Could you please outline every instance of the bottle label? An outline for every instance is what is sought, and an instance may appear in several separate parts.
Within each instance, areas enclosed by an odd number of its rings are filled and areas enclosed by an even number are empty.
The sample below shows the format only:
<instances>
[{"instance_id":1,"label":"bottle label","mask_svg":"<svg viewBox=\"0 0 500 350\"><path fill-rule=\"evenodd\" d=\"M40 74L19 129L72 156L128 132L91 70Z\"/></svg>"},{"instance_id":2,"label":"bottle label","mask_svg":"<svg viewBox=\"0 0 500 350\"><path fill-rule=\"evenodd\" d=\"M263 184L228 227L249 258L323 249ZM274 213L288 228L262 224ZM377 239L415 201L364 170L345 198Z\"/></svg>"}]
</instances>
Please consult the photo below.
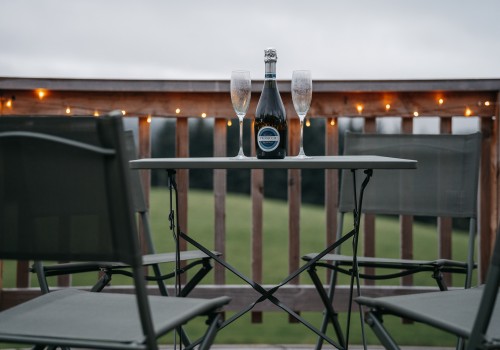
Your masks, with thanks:
<instances>
[{"instance_id":1,"label":"bottle label","mask_svg":"<svg viewBox=\"0 0 500 350\"><path fill-rule=\"evenodd\" d=\"M258 145L261 150L265 152L270 152L276 149L280 142L280 136L278 131L274 128L269 126L265 126L258 131L257 139Z\"/></svg>"}]
</instances>

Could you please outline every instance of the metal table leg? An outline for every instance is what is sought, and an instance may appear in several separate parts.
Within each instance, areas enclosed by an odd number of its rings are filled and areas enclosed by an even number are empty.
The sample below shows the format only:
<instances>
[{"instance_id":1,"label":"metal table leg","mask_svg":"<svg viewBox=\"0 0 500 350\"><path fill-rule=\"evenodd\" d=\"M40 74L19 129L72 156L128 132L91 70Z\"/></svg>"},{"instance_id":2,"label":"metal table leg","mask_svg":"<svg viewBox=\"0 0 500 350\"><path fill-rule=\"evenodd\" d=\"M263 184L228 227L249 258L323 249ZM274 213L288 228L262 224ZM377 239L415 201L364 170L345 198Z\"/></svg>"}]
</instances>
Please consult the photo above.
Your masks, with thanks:
<instances>
[{"instance_id":1,"label":"metal table leg","mask_svg":"<svg viewBox=\"0 0 500 350\"><path fill-rule=\"evenodd\" d=\"M178 214L173 209L174 203L177 211L178 205L178 197L177 186L175 180L175 170L168 170L169 187L170 197L170 210L169 217L171 230L174 234L174 238L176 242L176 270L180 271L179 244L179 238L183 239L207 255L233 273L249 285L262 296L241 310L223 323L220 328L223 328L233 322L246 313L252 310L255 305L265 300L268 300L296 319L320 337L338 349L347 349L348 345L350 322L350 317L352 306L352 300L354 289L354 281L356 280L357 295L360 295L359 275L357 261L357 253L358 241L363 194L366 187L372 175L372 170L365 170L365 178L360 188L359 201L357 200L356 187L356 177L353 175L354 199L356 206L354 210L355 220L354 228L348 233L325 249L320 253L297 270L293 272L279 284L270 289L266 289L240 272L228 263L215 255L209 250L184 233L180 228L178 224ZM299 275L310 268L326 255L351 238L353 238L353 274L351 278L350 289L350 297L346 338L345 342L345 346L335 341L304 319L274 296L275 292ZM176 289L180 294L180 279L176 278ZM355 175L354 169L352 174Z\"/></svg>"}]
</instances>

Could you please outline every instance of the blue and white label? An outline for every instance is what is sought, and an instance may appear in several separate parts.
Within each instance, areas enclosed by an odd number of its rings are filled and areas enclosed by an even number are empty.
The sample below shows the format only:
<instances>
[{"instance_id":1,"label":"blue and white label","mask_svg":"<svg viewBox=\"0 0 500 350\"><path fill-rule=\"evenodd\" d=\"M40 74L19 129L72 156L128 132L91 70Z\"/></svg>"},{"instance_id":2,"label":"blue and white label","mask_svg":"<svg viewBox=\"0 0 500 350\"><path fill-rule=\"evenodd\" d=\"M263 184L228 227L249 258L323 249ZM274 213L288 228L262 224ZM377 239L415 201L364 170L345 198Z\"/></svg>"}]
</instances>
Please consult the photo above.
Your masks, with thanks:
<instances>
[{"instance_id":1,"label":"blue and white label","mask_svg":"<svg viewBox=\"0 0 500 350\"><path fill-rule=\"evenodd\" d=\"M274 128L269 126L265 126L258 131L257 138L258 145L261 150L265 152L270 152L274 150L278 147L280 140L280 136L278 131Z\"/></svg>"}]
</instances>

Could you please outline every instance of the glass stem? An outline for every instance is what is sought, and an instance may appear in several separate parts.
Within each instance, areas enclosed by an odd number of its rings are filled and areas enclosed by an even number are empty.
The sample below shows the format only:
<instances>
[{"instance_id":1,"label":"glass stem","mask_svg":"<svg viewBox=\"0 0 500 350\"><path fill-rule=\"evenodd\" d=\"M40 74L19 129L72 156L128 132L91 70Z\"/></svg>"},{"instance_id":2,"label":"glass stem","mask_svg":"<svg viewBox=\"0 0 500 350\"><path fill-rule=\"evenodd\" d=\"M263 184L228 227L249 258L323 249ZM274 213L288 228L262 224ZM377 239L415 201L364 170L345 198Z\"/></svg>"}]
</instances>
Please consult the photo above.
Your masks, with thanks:
<instances>
[{"instance_id":1,"label":"glass stem","mask_svg":"<svg viewBox=\"0 0 500 350\"><path fill-rule=\"evenodd\" d=\"M238 156L242 156L244 155L242 146L243 132L243 118L239 118L239 149Z\"/></svg>"},{"instance_id":2,"label":"glass stem","mask_svg":"<svg viewBox=\"0 0 500 350\"><path fill-rule=\"evenodd\" d=\"M304 117L300 117L300 146L299 155L305 155L303 148L303 133Z\"/></svg>"}]
</instances>

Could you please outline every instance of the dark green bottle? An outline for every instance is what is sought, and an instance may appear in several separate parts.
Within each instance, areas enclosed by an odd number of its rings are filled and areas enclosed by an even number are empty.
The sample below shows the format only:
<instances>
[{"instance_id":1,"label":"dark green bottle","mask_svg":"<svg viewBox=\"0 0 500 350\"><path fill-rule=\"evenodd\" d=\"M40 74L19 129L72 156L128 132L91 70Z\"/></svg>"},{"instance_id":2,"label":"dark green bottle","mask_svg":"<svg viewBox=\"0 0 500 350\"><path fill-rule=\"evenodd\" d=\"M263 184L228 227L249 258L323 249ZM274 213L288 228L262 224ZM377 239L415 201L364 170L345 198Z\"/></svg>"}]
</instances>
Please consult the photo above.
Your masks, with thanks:
<instances>
[{"instance_id":1,"label":"dark green bottle","mask_svg":"<svg viewBox=\"0 0 500 350\"><path fill-rule=\"evenodd\" d=\"M277 57L276 50L272 48L265 49L265 79L263 89L256 110L254 128L255 134L256 156L260 159L282 159L286 156L288 127L286 116L286 112L278 90L276 79L276 65Z\"/></svg>"}]
</instances>

